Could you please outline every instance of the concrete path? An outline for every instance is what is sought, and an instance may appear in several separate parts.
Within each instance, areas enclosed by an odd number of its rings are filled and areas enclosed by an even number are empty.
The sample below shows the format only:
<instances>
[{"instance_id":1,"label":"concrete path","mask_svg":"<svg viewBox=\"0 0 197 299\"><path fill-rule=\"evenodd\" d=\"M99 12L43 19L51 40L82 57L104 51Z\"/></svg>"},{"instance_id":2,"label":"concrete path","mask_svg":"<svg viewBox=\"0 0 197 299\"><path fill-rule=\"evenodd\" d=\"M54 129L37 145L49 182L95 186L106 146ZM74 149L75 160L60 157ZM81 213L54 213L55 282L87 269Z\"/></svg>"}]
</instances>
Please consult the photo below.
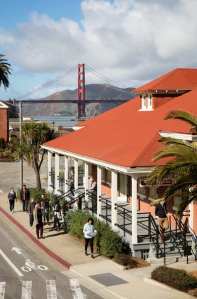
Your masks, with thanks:
<instances>
[{"instance_id":1,"label":"concrete path","mask_svg":"<svg viewBox=\"0 0 197 299\"><path fill-rule=\"evenodd\" d=\"M63 271L63 273L76 279L81 285L85 285L99 295L103 294L102 298L120 298L133 299L137 298L144 299L184 299L182 298L188 299L193 297L186 294L156 283L150 279L151 273L156 266L156 264L146 268L127 270L123 270L123 268L112 261L103 257L99 257L94 260L84 255L83 247L83 243L77 239L76 239L71 236L63 234L55 234L46 227L44 233L46 238L39 241L56 254L71 264L70 271ZM29 232L35 236L35 228L30 228L28 224L28 217L27 213L21 212L21 203L17 201L15 212L11 216L27 229ZM5 193L0 195L0 206L8 212L8 201ZM29 237L25 236L27 243Z\"/></svg>"}]
</instances>

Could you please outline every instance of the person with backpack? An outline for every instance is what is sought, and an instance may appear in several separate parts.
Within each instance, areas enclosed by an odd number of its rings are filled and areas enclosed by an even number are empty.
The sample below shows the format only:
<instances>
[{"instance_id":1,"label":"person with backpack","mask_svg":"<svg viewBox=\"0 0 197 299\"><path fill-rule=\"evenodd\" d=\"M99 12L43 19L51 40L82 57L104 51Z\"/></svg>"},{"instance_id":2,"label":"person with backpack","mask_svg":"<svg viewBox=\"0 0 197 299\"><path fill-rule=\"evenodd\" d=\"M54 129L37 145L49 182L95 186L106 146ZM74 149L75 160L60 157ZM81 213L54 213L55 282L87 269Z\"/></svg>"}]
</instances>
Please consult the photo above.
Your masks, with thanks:
<instances>
[{"instance_id":1,"label":"person with backpack","mask_svg":"<svg viewBox=\"0 0 197 299\"><path fill-rule=\"evenodd\" d=\"M94 237L96 236L97 232L94 227L94 222L93 218L89 218L86 224L84 225L83 230L84 237L85 241L85 255L88 255L87 249L88 251L88 245L90 245L91 255L92 258L94 258L94 247L93 249L94 243Z\"/></svg>"},{"instance_id":2,"label":"person with backpack","mask_svg":"<svg viewBox=\"0 0 197 299\"><path fill-rule=\"evenodd\" d=\"M14 211L16 196L16 192L15 194L14 188L10 188L10 190L8 194L9 205L10 211L11 212L13 213Z\"/></svg>"},{"instance_id":3,"label":"person with backpack","mask_svg":"<svg viewBox=\"0 0 197 299\"><path fill-rule=\"evenodd\" d=\"M42 203L38 202L35 207L35 218L36 230L36 234L38 239L43 238L44 238L43 233L43 228L44 224L43 217L43 210L41 206L41 204Z\"/></svg>"}]
</instances>

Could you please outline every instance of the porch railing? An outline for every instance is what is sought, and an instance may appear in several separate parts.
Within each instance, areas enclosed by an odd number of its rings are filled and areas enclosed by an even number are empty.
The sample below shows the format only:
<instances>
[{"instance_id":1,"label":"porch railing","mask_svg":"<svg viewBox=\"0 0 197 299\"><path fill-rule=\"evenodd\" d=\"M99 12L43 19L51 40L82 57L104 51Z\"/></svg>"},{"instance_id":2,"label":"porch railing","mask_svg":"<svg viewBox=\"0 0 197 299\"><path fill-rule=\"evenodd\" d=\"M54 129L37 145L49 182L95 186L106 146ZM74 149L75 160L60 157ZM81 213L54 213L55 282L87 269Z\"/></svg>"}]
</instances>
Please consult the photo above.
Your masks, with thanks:
<instances>
[{"instance_id":1,"label":"porch railing","mask_svg":"<svg viewBox=\"0 0 197 299\"><path fill-rule=\"evenodd\" d=\"M97 213L97 191L93 190L86 190L86 200L84 202L85 209L90 211L92 214L92 215Z\"/></svg>"},{"instance_id":2,"label":"porch railing","mask_svg":"<svg viewBox=\"0 0 197 299\"><path fill-rule=\"evenodd\" d=\"M101 201L101 214L99 216L103 219L104 219L106 223L111 223L111 199L108 197L106 197L102 195L99 198L100 203Z\"/></svg>"},{"instance_id":3,"label":"porch railing","mask_svg":"<svg viewBox=\"0 0 197 299\"><path fill-rule=\"evenodd\" d=\"M119 221L115 225L123 231L124 238L126 234L127 233L131 235L132 235L131 224L132 226L132 215L131 210L127 209L125 203L124 205L116 204L115 203L115 207L117 214L117 216ZM130 225L130 229L128 228Z\"/></svg>"}]
</instances>

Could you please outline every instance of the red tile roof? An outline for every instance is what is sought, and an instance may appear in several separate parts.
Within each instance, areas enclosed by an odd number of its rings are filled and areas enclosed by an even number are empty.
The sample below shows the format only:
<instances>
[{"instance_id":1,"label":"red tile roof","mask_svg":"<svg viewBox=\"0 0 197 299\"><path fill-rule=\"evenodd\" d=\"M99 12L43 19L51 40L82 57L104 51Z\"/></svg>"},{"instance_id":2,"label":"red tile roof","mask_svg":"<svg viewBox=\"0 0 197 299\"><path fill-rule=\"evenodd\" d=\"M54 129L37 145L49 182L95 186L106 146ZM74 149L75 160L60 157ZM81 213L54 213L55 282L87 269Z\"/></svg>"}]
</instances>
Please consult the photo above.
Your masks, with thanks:
<instances>
[{"instance_id":1,"label":"red tile roof","mask_svg":"<svg viewBox=\"0 0 197 299\"><path fill-rule=\"evenodd\" d=\"M197 69L195 68L178 68L169 72L146 84L135 89L135 92L138 93L146 91L159 91L174 90L172 91L179 90L191 90L197 86Z\"/></svg>"},{"instance_id":2,"label":"red tile roof","mask_svg":"<svg viewBox=\"0 0 197 299\"><path fill-rule=\"evenodd\" d=\"M48 142L45 145L52 148L63 150L84 156L89 157L117 165L126 167L149 166L156 165L152 160L154 154L162 147L158 141L159 137L159 131L184 132L188 132L190 127L182 121L178 120L164 120L164 118L171 110L183 110L197 115L197 89L171 100L158 107L154 111L146 112L139 111L140 101L139 97L106 112L98 116L86 124L86 126L80 130L60 137Z\"/></svg>"}]
</instances>

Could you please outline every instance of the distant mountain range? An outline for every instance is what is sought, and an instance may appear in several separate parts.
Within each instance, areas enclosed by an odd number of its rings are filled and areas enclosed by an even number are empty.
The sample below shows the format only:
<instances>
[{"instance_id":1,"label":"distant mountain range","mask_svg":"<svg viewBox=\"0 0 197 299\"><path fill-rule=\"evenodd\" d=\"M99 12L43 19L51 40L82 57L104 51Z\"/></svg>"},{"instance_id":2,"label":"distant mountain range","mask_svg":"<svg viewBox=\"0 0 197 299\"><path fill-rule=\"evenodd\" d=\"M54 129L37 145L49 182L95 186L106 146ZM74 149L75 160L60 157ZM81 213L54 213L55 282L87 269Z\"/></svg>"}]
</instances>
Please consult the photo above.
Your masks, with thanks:
<instances>
[{"instance_id":1,"label":"distant mountain range","mask_svg":"<svg viewBox=\"0 0 197 299\"><path fill-rule=\"evenodd\" d=\"M96 115L113 107L117 105L116 103L107 103L107 100L113 99L114 100L128 100L134 97L134 93L132 92L133 88L121 88L114 86L103 84L90 84L86 86L86 100L106 100L106 103L90 103L86 105L86 112L87 116L92 116ZM51 115L58 114L62 115L73 116L77 115L77 105L73 103L36 103L37 99L33 99L35 100L35 104L29 103L23 103L23 112L25 116L46 115ZM50 95L46 97L42 98L42 100L48 100L46 101L55 100L77 100L77 89L72 90L64 90Z\"/></svg>"}]
</instances>

